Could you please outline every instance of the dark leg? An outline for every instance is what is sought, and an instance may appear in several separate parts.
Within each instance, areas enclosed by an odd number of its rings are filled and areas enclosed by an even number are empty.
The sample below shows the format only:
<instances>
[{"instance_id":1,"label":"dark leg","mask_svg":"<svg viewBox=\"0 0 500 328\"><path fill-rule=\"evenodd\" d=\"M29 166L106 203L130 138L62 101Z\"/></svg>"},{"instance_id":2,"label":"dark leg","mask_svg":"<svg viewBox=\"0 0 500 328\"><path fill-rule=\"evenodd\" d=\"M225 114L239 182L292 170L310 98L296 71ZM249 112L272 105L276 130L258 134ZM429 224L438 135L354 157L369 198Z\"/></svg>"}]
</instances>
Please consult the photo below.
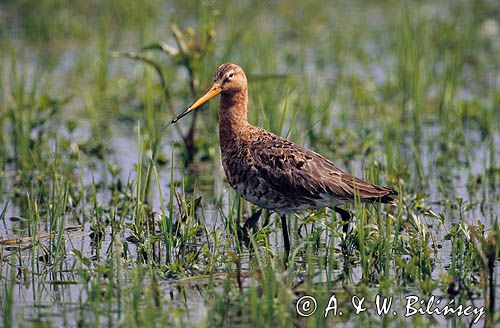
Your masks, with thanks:
<instances>
[{"instance_id":1,"label":"dark leg","mask_svg":"<svg viewBox=\"0 0 500 328\"><path fill-rule=\"evenodd\" d=\"M259 209L258 211L254 213L251 217L246 220L243 226L243 229L250 230L255 226L259 219L261 215L262 211L262 209Z\"/></svg>"},{"instance_id":2,"label":"dark leg","mask_svg":"<svg viewBox=\"0 0 500 328\"><path fill-rule=\"evenodd\" d=\"M263 209L259 209L259 210L249 217L245 222L242 228L237 227L238 231L238 236L240 240L244 242L247 247L248 247L250 241L249 237L249 233L254 227L257 223L261 215Z\"/></svg>"},{"instance_id":3,"label":"dark leg","mask_svg":"<svg viewBox=\"0 0 500 328\"><path fill-rule=\"evenodd\" d=\"M282 228L284 244L285 252L285 264L288 260L288 258L290 250L290 244L288 232L288 229L286 221L286 215L282 214L281 217Z\"/></svg>"},{"instance_id":4,"label":"dark leg","mask_svg":"<svg viewBox=\"0 0 500 328\"><path fill-rule=\"evenodd\" d=\"M341 217L343 222L342 228L344 233L347 234L349 226L349 224L351 220L351 216L349 212L337 206L335 206L334 205L333 210L340 214Z\"/></svg>"}]
</instances>

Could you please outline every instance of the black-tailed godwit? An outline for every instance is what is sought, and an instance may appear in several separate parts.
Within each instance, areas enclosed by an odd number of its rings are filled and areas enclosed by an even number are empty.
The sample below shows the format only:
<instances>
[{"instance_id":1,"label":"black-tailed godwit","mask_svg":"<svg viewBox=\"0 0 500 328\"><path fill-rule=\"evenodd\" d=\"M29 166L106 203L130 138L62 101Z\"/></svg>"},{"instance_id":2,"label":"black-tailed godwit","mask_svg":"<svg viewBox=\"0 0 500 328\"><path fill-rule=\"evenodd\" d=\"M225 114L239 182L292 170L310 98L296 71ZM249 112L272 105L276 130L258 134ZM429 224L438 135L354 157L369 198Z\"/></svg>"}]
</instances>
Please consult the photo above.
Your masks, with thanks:
<instances>
[{"instance_id":1,"label":"black-tailed godwit","mask_svg":"<svg viewBox=\"0 0 500 328\"><path fill-rule=\"evenodd\" d=\"M219 114L219 134L223 168L230 185L246 200L260 207L275 211L281 216L285 251L288 258L290 246L286 221L286 214L295 211L329 207L340 213L343 219L349 218L349 213L337 206L342 204L354 202L356 197L363 203L394 203L398 193L389 188L373 184L355 177L336 166L333 162L315 152L249 123L247 118L248 90L246 75L240 67L231 63L225 63L217 69L212 86L206 93L172 121L172 124L220 93Z\"/></svg>"}]
</instances>

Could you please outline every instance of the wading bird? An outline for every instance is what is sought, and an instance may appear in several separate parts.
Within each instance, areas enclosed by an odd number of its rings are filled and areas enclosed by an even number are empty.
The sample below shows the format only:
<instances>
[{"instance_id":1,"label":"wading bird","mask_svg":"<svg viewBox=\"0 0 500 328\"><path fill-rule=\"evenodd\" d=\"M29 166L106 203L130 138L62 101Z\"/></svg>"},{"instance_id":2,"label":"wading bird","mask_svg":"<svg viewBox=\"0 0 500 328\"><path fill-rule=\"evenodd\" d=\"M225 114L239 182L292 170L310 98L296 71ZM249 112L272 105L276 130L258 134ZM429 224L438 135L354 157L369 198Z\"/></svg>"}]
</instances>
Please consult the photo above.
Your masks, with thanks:
<instances>
[{"instance_id":1,"label":"wading bird","mask_svg":"<svg viewBox=\"0 0 500 328\"><path fill-rule=\"evenodd\" d=\"M285 251L287 259L290 247L286 218L287 214L294 211L330 207L340 214L346 222L351 216L337 205L354 202L356 198L363 203L395 203L398 193L389 188L373 184L355 177L339 168L331 161L319 154L263 129L250 124L247 118L248 88L246 75L240 67L231 63L225 63L217 69L212 86L207 92L173 120L172 124L217 95L221 95L219 105L219 134L222 164L229 183L244 199L260 207L277 212L281 218Z\"/></svg>"}]
</instances>

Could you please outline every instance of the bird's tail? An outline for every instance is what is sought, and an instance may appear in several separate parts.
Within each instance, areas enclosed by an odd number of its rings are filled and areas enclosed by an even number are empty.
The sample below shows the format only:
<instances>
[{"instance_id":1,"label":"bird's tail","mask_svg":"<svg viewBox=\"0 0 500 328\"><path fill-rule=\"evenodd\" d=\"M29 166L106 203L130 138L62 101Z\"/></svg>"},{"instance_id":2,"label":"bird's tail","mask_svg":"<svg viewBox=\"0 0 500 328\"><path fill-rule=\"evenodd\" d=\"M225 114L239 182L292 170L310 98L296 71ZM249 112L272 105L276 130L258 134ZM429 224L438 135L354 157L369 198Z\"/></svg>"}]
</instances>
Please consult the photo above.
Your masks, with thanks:
<instances>
[{"instance_id":1,"label":"bird's tail","mask_svg":"<svg viewBox=\"0 0 500 328\"><path fill-rule=\"evenodd\" d=\"M392 191L392 193L385 195L381 197L377 200L376 201L386 204L397 206L399 202L398 199L398 194L396 191Z\"/></svg>"}]
</instances>

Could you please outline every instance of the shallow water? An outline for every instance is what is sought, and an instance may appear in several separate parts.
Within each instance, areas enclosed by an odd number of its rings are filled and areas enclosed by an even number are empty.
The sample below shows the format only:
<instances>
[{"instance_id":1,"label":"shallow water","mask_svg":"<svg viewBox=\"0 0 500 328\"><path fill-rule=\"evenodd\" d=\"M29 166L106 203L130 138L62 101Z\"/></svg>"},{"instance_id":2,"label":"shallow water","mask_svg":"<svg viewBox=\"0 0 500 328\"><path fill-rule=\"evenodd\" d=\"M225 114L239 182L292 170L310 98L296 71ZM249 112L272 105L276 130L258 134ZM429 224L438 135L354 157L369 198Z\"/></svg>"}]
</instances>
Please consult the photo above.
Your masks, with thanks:
<instances>
[{"instance_id":1,"label":"shallow water","mask_svg":"<svg viewBox=\"0 0 500 328\"><path fill-rule=\"evenodd\" d=\"M10 273L10 263L6 258L13 258L19 255L19 259L26 272L16 272L17 282L14 286L14 300L17 313L27 322L35 322L49 318L55 325L72 325L87 314L94 315L100 311L81 310L82 304L89 300L88 284L83 283L81 275L73 268L76 258L72 250L76 249L92 259L91 269L95 270L111 245L111 229L107 227L101 244L96 249L90 237L91 225L86 219L66 217L64 227L79 226L83 220L81 235L73 234L65 243L67 256L57 268L36 258L42 254L38 248L35 253L29 248L21 252L9 250L6 245L0 245L3 276ZM481 138L479 130L466 129L466 147L460 148L460 161L469 160L469 165L448 165L446 175L436 169L436 162L441 152L437 141L441 127L431 124L423 125L423 138L418 149L427 186L422 192L427 193L426 202L435 213L443 213L447 221L442 225L428 218L420 218L433 233L440 247L436 256L436 264L432 272L432 278L436 279L449 268L451 261L451 243L444 238L451 226L462 222L458 211L445 204L447 200L456 203L458 198L472 203L484 201L483 206L476 206L464 213L463 222L475 225L479 221L489 228L500 213L499 192L489 185L498 186L498 182L483 181L474 191L468 187L470 178L481 177L490 166L490 148ZM234 194L226 184L218 153L208 162L195 163L188 171L182 165L176 149L174 163L171 162L172 144L179 141L171 127L162 138L161 151L168 163L158 168L160 184L163 195L161 200L154 180L150 200L154 212L161 212L162 204L168 203L170 183L170 165L174 166L174 180L180 183L186 174L197 178L196 195L202 197L201 213L208 227L224 231L219 205L223 213L229 213ZM121 122L110 116L110 138L106 142L106 158L101 161L94 158L85 158L82 175L84 185L91 185L93 180L110 183L110 174L106 172L108 164L116 165L120 170L119 177L123 183L137 180L136 166L138 161L137 126ZM213 283L216 291L222 294L224 277L234 273L222 272L209 277L195 276L191 279L160 277L161 290L168 300L164 306L167 311L182 311L190 324L202 323L210 309L207 305L205 291L207 284ZM350 62L344 67L331 63L319 70L315 61L317 55L312 48L303 54L303 77L314 83L334 84L341 69L361 79L370 79L377 85L384 85L390 79L395 61L394 57L385 53L380 45L368 42L363 46L373 62L369 66L368 74L363 64ZM15 171L7 166L5 183L0 200L0 212L6 206L6 217L0 224L0 237L6 239L27 234L22 222L12 219L20 216L22 211L11 200L10 188ZM53 73L54 81L48 89L56 92L65 85L64 76L69 75L77 58L79 49L75 45L61 52L59 62ZM73 141L85 140L91 137L91 123L82 115L84 105L76 101L69 110L62 113L63 118L76 117L80 125L71 137ZM367 162L357 156L348 169L358 176L366 176ZM342 267L331 272L334 277L327 277L327 272L317 267L316 284L338 278L342 273ZM126 240L132 234L127 229L116 236L127 244L130 258L137 257L137 250L133 243ZM34 76L37 63L34 58L29 58L28 63L23 64L27 71L28 89ZM118 60L112 66L111 71L130 72L134 66L125 60ZM358 265L351 268L351 281L354 286L361 282L362 268ZM271 249L279 254L281 247L281 232L273 232ZM500 75L492 69L488 76L483 77L493 86L498 85ZM457 93L457 99L469 99L476 90L459 89ZM245 248L242 263L242 271L250 271L250 255ZM330 108L332 121L342 113L339 103L333 103ZM500 158L500 135L497 131L494 138L495 158ZM105 203L110 199L109 191L98 192L98 202ZM428 5L426 9L442 15L449 15L447 10ZM118 304L109 309L113 321L120 317ZM287 74L289 69L284 63L278 64L277 72ZM283 131L302 132L293 130L293 124L286 120ZM439 325L451 324L441 316L435 316ZM404 290L405 295L419 290L415 285ZM48 231L48 223L42 220L40 230ZM35 277L29 273L33 265L40 274ZM292 133L294 140L303 145L303 136L298 137ZM442 179L450 178L450 183L444 187L440 185ZM322 233L322 240L327 240L332 232L328 231ZM407 161L412 161L411 151L405 148ZM374 10L374 16L379 20L382 14L380 10ZM476 307L484 304L484 299L475 299ZM358 324L355 320L349 320L345 326L354 326ZM294 41L287 45L291 48L301 49ZM186 79L185 72L181 71L178 78L182 81ZM68 137L66 130L61 126L60 135ZM439 290L434 290L436 295L447 297ZM16 39L16 31L9 31L10 35ZM497 269L495 278L499 282L500 274ZM132 281L123 281L124 289ZM497 285L496 295L500 295L500 287ZM249 279L244 282L244 287L248 288ZM5 16L0 5L0 17ZM176 103L180 110L185 104ZM100 324L106 325L104 315ZM330 131L325 131L325 136L331 136ZM220 203L214 203L214 199L221 199Z\"/></svg>"},{"instance_id":2,"label":"shallow water","mask_svg":"<svg viewBox=\"0 0 500 328\"><path fill-rule=\"evenodd\" d=\"M47 273L32 281L17 284L14 291L16 307L22 308L23 318L28 322L50 317L54 323L75 322L80 314L77 305L84 300L87 294L77 273L70 269L75 258L71 254L72 249L80 250L84 254L96 254L89 235L90 227L87 223L82 227L83 235L69 238L65 245L69 255L62 266L54 272L52 267L33 259L30 251L24 251L22 261L29 267L34 260L40 271ZM203 289L204 281L181 283L180 289L178 280L161 280L161 288L171 301L183 305L191 323L201 321L206 315L207 308L204 304ZM135 180L136 176L134 168L137 162L137 143L132 133L125 133L129 128L122 129L117 125L113 130L113 138L109 141L113 151L108 160L121 168L120 176L124 181L128 179ZM480 143L477 134L469 133L470 143L476 145L470 155L471 161L470 169L456 170L451 187L457 198L472 201L482 198L480 189L471 196L466 185L468 174L481 174L485 169L488 162L488 148ZM213 193L225 193L229 187L224 181L223 173L219 163L212 163L208 166L209 172L203 171L203 166L197 169L202 179L204 174L210 177L207 181L215 181L212 188L202 188L197 192L203 197L204 217L209 226L222 224L214 205L206 202L213 197ZM451 224L461 222L460 218L452 213L447 218L446 228L429 219L421 218L431 224L429 229L440 228L433 231L440 247L436 257L437 263L432 274L433 279L438 279L441 273L449 267L451 260L451 242L443 240ZM485 217L477 207L466 213L464 221L474 225L478 219L488 228L499 211L499 204L487 202L485 206ZM16 236L17 222L8 218L19 216L19 212L15 205L11 204L7 206L6 219L2 223L0 234L4 239ZM430 170L429 175L428 203L434 212L441 213L445 207L436 203L442 199L442 195L435 185L435 177ZM159 171L164 199L168 199L170 173L168 165ZM426 155L422 158L424 167L431 167L429 163L437 151L425 146L421 153ZM351 278L353 284L358 284L362 276L361 267L352 267ZM99 252L104 255L110 245L110 231L108 227ZM88 169L84 174L84 184L91 184L93 172L95 180L99 180L99 173ZM161 212L159 195L153 187L152 202L154 211ZM326 272L318 272L316 283L326 282ZM171 152L170 143L164 142L161 150L167 154ZM175 178L179 179L183 173L183 168L175 166ZM276 251L281 245L281 234L277 233ZM439 323L446 324L446 319L440 316L435 316ZM333 272L334 276L329 278L336 280L335 275L342 275L342 269ZM431 129L426 134L432 139L435 135L435 130ZM475 299L476 306L483 305L483 299ZM135 247L130 243L131 258L135 253ZM493 199L499 196L493 191L488 191ZM2 251L5 256L12 253L4 248ZM361 171L361 165L359 161L354 167ZM4 262L3 272L7 272L8 265ZM435 296L442 296L441 291L435 290ZM69 221L64 225L71 226L75 223ZM243 260L243 271L246 266L247 260ZM498 281L500 274L497 269L496 275ZM497 287L497 294L500 293L500 287ZM215 216L215 220L211 219L210 215ZM4 207L5 203L0 205L0 209ZM219 176L213 176L215 171ZM123 237L128 236L125 231ZM327 234L322 235L327 239ZM228 205L229 199L224 205Z\"/></svg>"}]
</instances>

